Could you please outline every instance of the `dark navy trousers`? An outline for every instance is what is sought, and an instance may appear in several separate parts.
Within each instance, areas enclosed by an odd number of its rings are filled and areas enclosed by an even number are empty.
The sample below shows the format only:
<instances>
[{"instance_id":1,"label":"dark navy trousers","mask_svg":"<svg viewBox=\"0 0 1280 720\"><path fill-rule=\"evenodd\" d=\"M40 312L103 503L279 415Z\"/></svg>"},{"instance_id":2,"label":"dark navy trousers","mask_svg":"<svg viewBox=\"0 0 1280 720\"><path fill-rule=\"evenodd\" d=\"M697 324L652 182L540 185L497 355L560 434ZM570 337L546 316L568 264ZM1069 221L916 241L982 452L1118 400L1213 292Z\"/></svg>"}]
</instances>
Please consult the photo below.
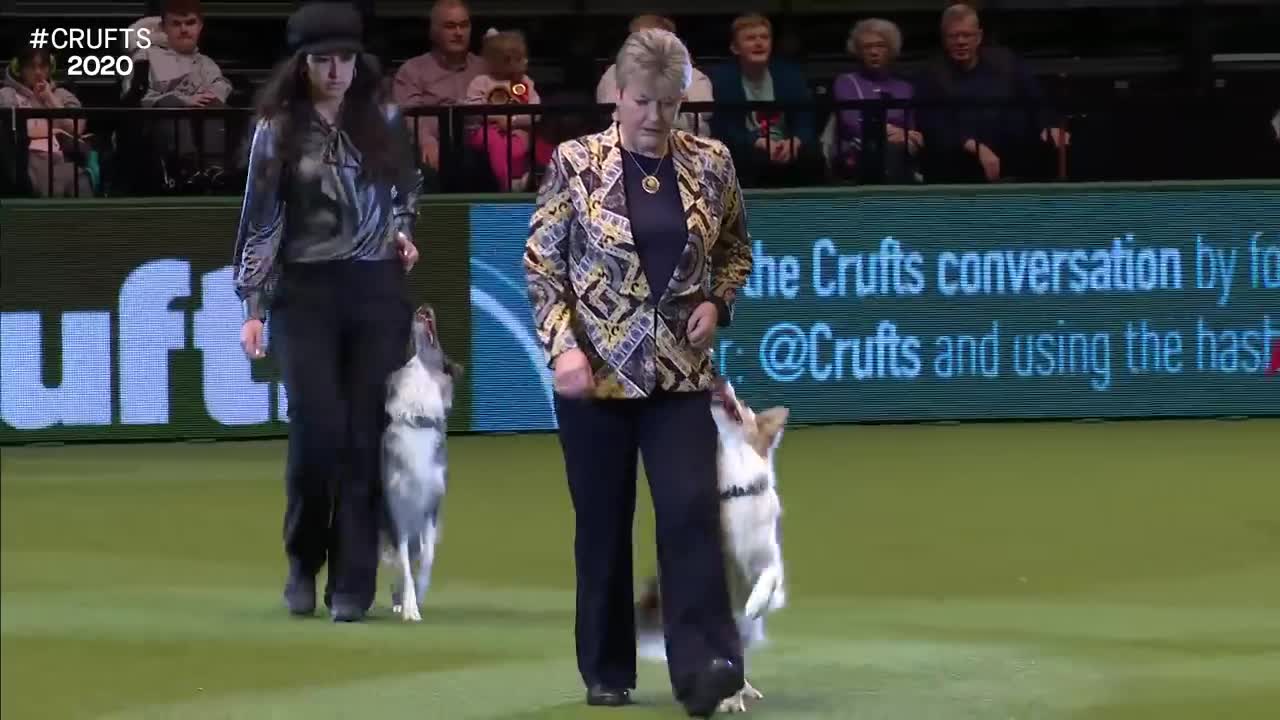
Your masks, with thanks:
<instances>
[{"instance_id":1,"label":"dark navy trousers","mask_svg":"<svg viewBox=\"0 0 1280 720\"><path fill-rule=\"evenodd\" d=\"M635 688L637 671L632 538L639 458L643 460L655 511L659 576L668 666L676 698L685 697L696 673L703 671L714 657L722 657L742 667L742 645L730 607L723 555L716 476L716 434L708 392L658 393L646 399L607 400L555 398L559 431L575 518L575 552L577 588L575 637L579 670L587 687L598 683L614 689Z\"/></svg>"}]
</instances>

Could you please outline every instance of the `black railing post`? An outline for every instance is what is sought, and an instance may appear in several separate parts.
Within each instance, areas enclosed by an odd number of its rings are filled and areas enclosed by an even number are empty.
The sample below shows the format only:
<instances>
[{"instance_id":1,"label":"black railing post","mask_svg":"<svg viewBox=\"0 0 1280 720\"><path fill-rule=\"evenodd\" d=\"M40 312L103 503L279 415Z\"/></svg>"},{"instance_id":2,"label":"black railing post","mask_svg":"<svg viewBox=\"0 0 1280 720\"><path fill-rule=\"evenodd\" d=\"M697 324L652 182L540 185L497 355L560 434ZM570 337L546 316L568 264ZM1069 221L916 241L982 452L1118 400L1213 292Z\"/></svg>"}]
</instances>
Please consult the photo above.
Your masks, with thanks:
<instances>
[{"instance_id":1,"label":"black railing post","mask_svg":"<svg viewBox=\"0 0 1280 720\"><path fill-rule=\"evenodd\" d=\"M886 180L887 111L885 99L866 101L861 113L861 149L858 156L857 167L859 181L865 184L883 184Z\"/></svg>"},{"instance_id":2,"label":"black railing post","mask_svg":"<svg viewBox=\"0 0 1280 720\"><path fill-rule=\"evenodd\" d=\"M508 105L506 116L505 150L506 156L505 173L508 177L501 179L502 186L505 186L507 193L513 190L512 184L513 164L514 158L513 137L515 121L515 115L511 111L512 105Z\"/></svg>"},{"instance_id":3,"label":"black railing post","mask_svg":"<svg viewBox=\"0 0 1280 720\"><path fill-rule=\"evenodd\" d=\"M537 162L537 149L539 144L538 127L539 121L542 116L538 113L531 113L530 118L529 141L526 149L527 153L527 162L526 160L527 173L525 186L522 191L527 192L533 189L535 181Z\"/></svg>"},{"instance_id":4,"label":"black railing post","mask_svg":"<svg viewBox=\"0 0 1280 720\"><path fill-rule=\"evenodd\" d=\"M458 134L455 130L455 125L463 121L454 106L449 106L440 111L436 111L437 137L439 164L440 185L443 192L452 192L458 190L457 179L461 174L462 159L455 146L455 139Z\"/></svg>"},{"instance_id":5,"label":"black railing post","mask_svg":"<svg viewBox=\"0 0 1280 720\"><path fill-rule=\"evenodd\" d=\"M80 198L80 176L82 169L88 170L82 167L81 160L81 139L80 128L81 122L77 119L72 119L72 145L71 149L72 171L72 197L76 198ZM63 154L64 158L68 155L65 151Z\"/></svg>"},{"instance_id":6,"label":"black railing post","mask_svg":"<svg viewBox=\"0 0 1280 720\"><path fill-rule=\"evenodd\" d=\"M52 197L54 194L54 164L53 139L54 120L50 118L45 119L46 131L46 156L47 166L46 189L46 197Z\"/></svg>"}]
</instances>

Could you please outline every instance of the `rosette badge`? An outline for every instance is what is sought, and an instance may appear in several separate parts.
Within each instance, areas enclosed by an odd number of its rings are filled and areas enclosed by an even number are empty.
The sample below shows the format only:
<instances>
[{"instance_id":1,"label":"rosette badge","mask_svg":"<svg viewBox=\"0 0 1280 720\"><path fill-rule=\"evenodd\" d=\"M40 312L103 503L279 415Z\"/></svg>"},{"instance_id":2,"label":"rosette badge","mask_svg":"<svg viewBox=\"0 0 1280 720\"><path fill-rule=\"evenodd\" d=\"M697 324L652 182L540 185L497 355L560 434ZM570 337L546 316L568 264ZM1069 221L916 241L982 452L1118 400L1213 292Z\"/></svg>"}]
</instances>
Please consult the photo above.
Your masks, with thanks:
<instances>
[{"instance_id":1,"label":"rosette badge","mask_svg":"<svg viewBox=\"0 0 1280 720\"><path fill-rule=\"evenodd\" d=\"M506 87L499 86L492 89L488 95L488 103L492 105L507 104L511 102L511 95Z\"/></svg>"},{"instance_id":2,"label":"rosette badge","mask_svg":"<svg viewBox=\"0 0 1280 720\"><path fill-rule=\"evenodd\" d=\"M522 82L516 82L511 87L511 95L519 102L526 103L528 99L528 86Z\"/></svg>"},{"instance_id":3,"label":"rosette badge","mask_svg":"<svg viewBox=\"0 0 1280 720\"><path fill-rule=\"evenodd\" d=\"M767 134L774 128L781 125L782 115L781 111L767 111L756 113L757 120L761 128L762 135Z\"/></svg>"}]
</instances>

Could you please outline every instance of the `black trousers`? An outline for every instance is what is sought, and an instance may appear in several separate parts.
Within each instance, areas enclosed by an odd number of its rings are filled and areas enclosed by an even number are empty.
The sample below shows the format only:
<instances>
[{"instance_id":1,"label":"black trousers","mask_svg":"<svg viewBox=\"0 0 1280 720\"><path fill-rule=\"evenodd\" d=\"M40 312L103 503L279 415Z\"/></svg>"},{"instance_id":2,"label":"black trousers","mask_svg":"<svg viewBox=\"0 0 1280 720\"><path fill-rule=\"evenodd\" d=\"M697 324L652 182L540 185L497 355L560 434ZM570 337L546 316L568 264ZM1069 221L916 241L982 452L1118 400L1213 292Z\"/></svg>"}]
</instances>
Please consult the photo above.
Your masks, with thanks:
<instances>
[{"instance_id":1,"label":"black trousers","mask_svg":"<svg viewBox=\"0 0 1280 720\"><path fill-rule=\"evenodd\" d=\"M387 424L385 410L386 380L407 358L412 313L402 266L398 261L347 261L286 264L271 312L271 342L278 358L289 402L289 428L284 525L284 545L292 573L313 577L327 561L329 568L325 604L336 601L370 607L375 596L381 505L381 438Z\"/></svg>"},{"instance_id":2,"label":"black trousers","mask_svg":"<svg viewBox=\"0 0 1280 720\"><path fill-rule=\"evenodd\" d=\"M688 694L694 676L718 656L742 666L742 646L730 607L723 554L716 483L716 433L707 392L659 393L645 399L625 400L555 399L560 436L575 516L575 553L577 584L576 647L580 673L587 687L598 683L615 689L636 687L636 641L632 555L632 537L637 481L637 461L642 455L655 511L659 576L668 664L673 690L680 700Z\"/></svg>"}]
</instances>

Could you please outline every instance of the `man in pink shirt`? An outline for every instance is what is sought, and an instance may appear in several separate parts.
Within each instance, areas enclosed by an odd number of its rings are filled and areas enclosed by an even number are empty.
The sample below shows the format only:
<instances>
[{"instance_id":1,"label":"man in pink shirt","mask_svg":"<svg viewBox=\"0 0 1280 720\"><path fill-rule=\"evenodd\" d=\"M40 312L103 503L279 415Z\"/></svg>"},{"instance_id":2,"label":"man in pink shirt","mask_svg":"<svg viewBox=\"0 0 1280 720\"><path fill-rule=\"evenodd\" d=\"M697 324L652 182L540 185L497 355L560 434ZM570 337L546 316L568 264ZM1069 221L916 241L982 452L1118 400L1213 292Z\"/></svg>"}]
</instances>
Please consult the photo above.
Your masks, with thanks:
<instances>
[{"instance_id":1,"label":"man in pink shirt","mask_svg":"<svg viewBox=\"0 0 1280 720\"><path fill-rule=\"evenodd\" d=\"M484 71L483 61L470 51L472 29L469 9L463 0L436 0L430 14L431 51L405 61L394 76L393 91L396 102L403 108L445 106L465 103L467 89L472 80ZM412 124L416 121L418 125L416 135L423 162L437 170L439 163L439 131L437 118L423 116L406 118Z\"/></svg>"}]
</instances>

